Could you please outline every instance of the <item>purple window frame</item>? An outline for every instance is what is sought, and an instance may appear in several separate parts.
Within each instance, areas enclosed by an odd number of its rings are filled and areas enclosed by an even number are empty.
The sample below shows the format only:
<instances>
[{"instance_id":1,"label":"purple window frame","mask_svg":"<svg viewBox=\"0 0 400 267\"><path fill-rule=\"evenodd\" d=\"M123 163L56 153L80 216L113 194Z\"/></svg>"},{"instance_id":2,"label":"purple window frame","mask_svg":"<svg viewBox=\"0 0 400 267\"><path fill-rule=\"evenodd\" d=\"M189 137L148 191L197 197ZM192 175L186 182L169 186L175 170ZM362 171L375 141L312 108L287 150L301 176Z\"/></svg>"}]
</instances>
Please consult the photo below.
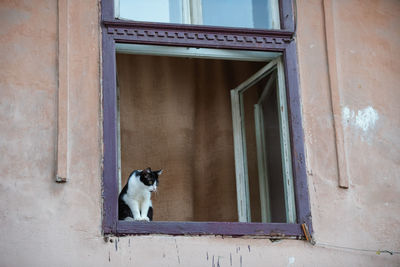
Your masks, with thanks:
<instances>
[{"instance_id":1,"label":"purple window frame","mask_svg":"<svg viewBox=\"0 0 400 267\"><path fill-rule=\"evenodd\" d=\"M279 0L281 23L281 30L267 30L235 28L145 22L121 21L114 18L114 0L102 0L101 4L102 50L103 132L104 157L103 162L103 216L102 229L104 234L122 235L137 234L203 235L224 235L235 236L254 235L272 237L293 237L302 238L306 237L300 224L305 223L312 234L312 226L305 161L303 130L302 125L300 99L296 42L294 38L295 30L293 7L293 0ZM188 47L216 48L261 51L276 51L282 53L284 61L288 109L296 208L297 223L255 223L221 222L132 222L118 221L118 195L117 116L115 43L149 44Z\"/></svg>"}]
</instances>

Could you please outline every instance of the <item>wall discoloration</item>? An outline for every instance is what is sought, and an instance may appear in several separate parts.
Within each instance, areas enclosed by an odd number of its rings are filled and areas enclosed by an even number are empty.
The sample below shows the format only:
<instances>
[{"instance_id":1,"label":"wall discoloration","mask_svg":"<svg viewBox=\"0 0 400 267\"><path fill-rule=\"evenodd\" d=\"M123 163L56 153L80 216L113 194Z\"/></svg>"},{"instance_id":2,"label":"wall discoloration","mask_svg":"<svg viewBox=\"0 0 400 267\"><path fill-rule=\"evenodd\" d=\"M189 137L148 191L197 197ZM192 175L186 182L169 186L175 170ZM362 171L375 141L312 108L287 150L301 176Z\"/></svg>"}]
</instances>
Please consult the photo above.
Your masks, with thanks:
<instances>
[{"instance_id":1,"label":"wall discoloration","mask_svg":"<svg viewBox=\"0 0 400 267\"><path fill-rule=\"evenodd\" d=\"M286 266L290 266L294 265L295 261L295 257L289 257L288 261L288 265Z\"/></svg>"},{"instance_id":2,"label":"wall discoloration","mask_svg":"<svg viewBox=\"0 0 400 267\"><path fill-rule=\"evenodd\" d=\"M369 131L374 129L376 123L379 118L378 112L372 107L370 106L363 109L361 109L357 111L352 110L348 107L344 107L342 110L342 122L345 127L350 125L354 126L359 129L366 133Z\"/></svg>"}]
</instances>

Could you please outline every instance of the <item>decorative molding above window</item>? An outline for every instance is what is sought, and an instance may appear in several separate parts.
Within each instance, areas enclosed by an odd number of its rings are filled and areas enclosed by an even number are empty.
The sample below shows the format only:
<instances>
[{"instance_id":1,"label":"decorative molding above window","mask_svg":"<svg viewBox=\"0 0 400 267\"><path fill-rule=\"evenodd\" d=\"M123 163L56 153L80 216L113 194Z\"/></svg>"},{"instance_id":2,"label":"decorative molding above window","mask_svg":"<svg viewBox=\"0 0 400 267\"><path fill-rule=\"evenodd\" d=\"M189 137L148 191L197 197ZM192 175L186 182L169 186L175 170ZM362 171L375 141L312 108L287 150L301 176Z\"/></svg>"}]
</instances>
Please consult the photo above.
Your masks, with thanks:
<instances>
[{"instance_id":1,"label":"decorative molding above window","mask_svg":"<svg viewBox=\"0 0 400 267\"><path fill-rule=\"evenodd\" d=\"M104 24L107 30L107 35L112 35L115 40L121 42L134 42L146 44L157 43L170 44L186 46L194 46L199 43L206 46L218 48L222 47L258 50L262 50L267 45L269 50L274 50L281 51L293 40L291 32L281 31L273 31L246 29L246 31L230 28L211 27L201 26L194 26L153 23L128 22L110 21L105 21Z\"/></svg>"}]
</instances>

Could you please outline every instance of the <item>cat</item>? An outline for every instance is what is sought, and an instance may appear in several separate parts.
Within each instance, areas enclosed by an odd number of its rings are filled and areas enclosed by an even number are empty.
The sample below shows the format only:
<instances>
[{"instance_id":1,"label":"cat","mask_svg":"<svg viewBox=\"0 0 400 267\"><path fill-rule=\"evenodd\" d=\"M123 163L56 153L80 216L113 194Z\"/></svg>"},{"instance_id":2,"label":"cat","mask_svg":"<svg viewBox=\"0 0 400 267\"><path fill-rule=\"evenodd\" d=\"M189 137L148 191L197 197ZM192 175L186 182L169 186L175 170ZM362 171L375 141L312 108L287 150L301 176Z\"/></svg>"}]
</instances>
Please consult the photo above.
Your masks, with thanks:
<instances>
[{"instance_id":1,"label":"cat","mask_svg":"<svg viewBox=\"0 0 400 267\"><path fill-rule=\"evenodd\" d=\"M119 220L132 221L153 221L153 211L151 199L151 193L157 190L158 183L158 178L161 174L163 170L153 171L149 167L144 170L134 170L129 176L127 183L124 187L119 195L118 204Z\"/></svg>"}]
</instances>

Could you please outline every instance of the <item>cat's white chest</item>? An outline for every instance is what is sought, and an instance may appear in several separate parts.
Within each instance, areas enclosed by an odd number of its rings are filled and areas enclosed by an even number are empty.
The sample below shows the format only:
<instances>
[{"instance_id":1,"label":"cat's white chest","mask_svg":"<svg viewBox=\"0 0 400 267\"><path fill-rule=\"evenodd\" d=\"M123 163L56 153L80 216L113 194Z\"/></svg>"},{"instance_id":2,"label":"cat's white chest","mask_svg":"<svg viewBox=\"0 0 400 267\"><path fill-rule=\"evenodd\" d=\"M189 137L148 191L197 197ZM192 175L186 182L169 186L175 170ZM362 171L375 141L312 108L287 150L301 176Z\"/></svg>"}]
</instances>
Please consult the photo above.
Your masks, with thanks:
<instances>
[{"instance_id":1,"label":"cat's white chest","mask_svg":"<svg viewBox=\"0 0 400 267\"><path fill-rule=\"evenodd\" d=\"M131 179L129 182L129 188L128 186L127 196L128 198L139 202L140 203L144 201L149 201L151 196L151 195L147 188L135 177L135 179Z\"/></svg>"}]
</instances>

